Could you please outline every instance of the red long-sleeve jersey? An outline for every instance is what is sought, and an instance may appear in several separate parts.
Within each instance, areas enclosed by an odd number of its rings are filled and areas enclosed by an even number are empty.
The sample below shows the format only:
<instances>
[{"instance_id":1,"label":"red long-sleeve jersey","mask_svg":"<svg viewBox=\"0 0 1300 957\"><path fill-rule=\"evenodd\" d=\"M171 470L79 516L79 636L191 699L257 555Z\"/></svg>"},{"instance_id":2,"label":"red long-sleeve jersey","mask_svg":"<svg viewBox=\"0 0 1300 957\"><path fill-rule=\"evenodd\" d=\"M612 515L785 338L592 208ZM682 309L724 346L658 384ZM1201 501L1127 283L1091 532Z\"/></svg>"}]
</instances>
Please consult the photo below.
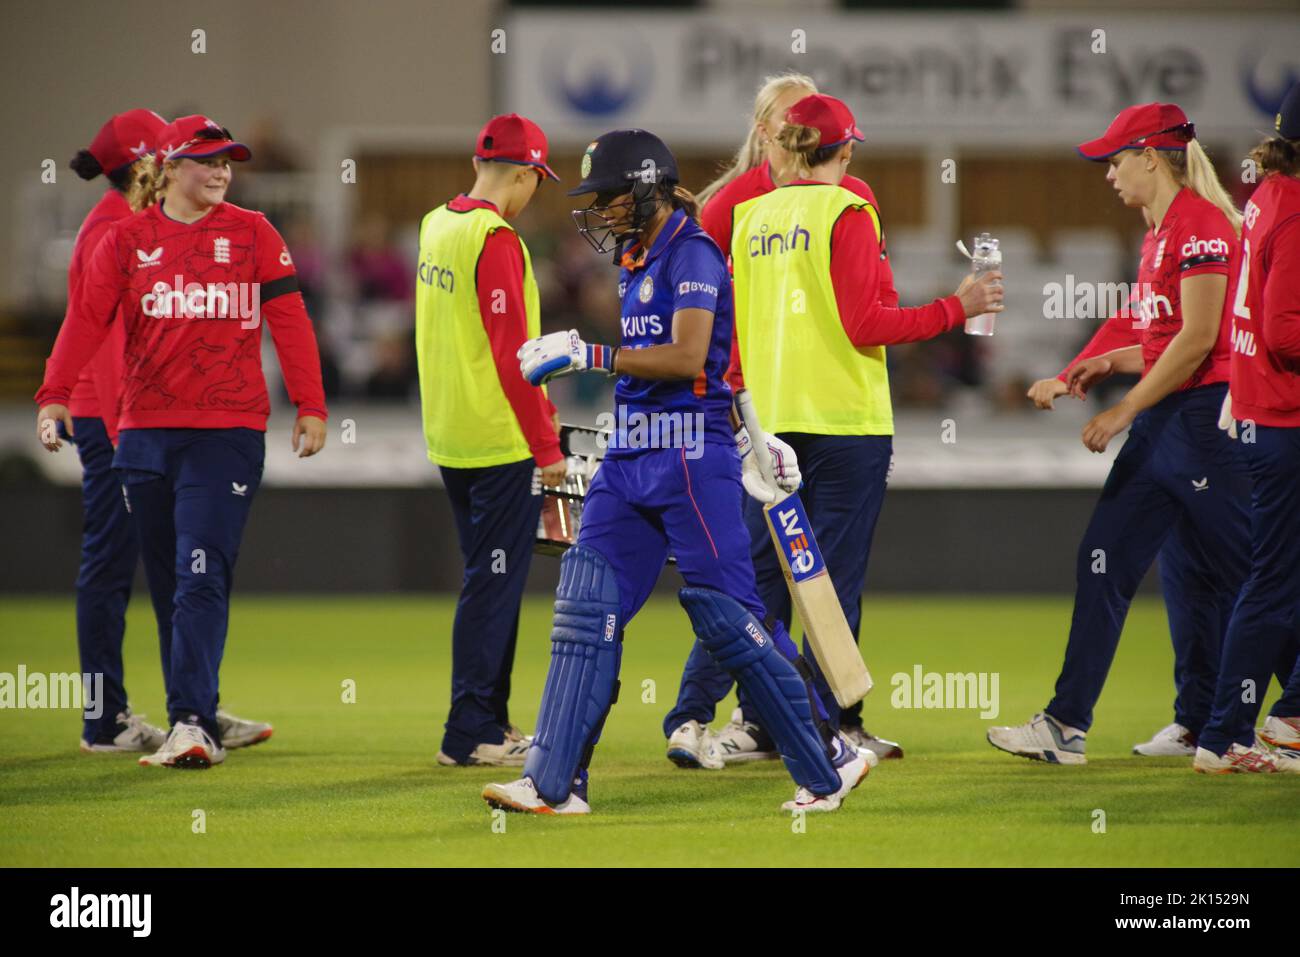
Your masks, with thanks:
<instances>
[{"instance_id":1,"label":"red long-sleeve jersey","mask_svg":"<svg viewBox=\"0 0 1300 957\"><path fill-rule=\"evenodd\" d=\"M1300 427L1300 179L1275 173L1267 176L1246 205L1242 244L1243 268L1240 281L1244 286L1234 300L1230 383L1233 417L1266 426L1292 428Z\"/></svg>"},{"instance_id":2,"label":"red long-sleeve jersey","mask_svg":"<svg viewBox=\"0 0 1300 957\"><path fill-rule=\"evenodd\" d=\"M124 341L123 323L114 321L109 336L89 364L82 369L68 401L69 412L75 417L102 418L110 438L115 440L117 407L120 394ZM124 194L115 189L108 189L88 214L77 233L68 272L68 311L76 301L89 259L111 224L133 214ZM59 333L64 336L65 323Z\"/></svg>"},{"instance_id":3,"label":"red long-sleeve jersey","mask_svg":"<svg viewBox=\"0 0 1300 957\"><path fill-rule=\"evenodd\" d=\"M262 323L269 325L289 395L300 415L327 416L316 339L300 293L292 261L283 239L262 214L222 202L196 223L182 223L168 217L161 203L109 226L87 265L36 397L38 404L67 403L80 373L104 343L120 307L125 340L118 428L249 428L264 431L270 408L260 357Z\"/></svg>"},{"instance_id":4,"label":"red long-sleeve jersey","mask_svg":"<svg viewBox=\"0 0 1300 957\"><path fill-rule=\"evenodd\" d=\"M1141 344L1139 309L1141 287L1135 285L1132 290L1126 308L1121 308L1100 326L1086 345L1065 367L1056 377L1063 382L1067 381L1068 371L1075 365L1089 358ZM1155 233L1149 230L1144 236L1141 247L1139 273L1149 271L1156 246Z\"/></svg>"},{"instance_id":5,"label":"red long-sleeve jersey","mask_svg":"<svg viewBox=\"0 0 1300 957\"><path fill-rule=\"evenodd\" d=\"M497 229L489 234L480 254L476 270L476 288L480 311L500 383L526 439L536 464L543 467L553 464L563 457L553 422L555 407L541 390L530 385L520 374L517 351L528 337L523 282L525 265L518 235L507 229ZM479 207L498 211L491 202L462 195L450 201L448 207L457 212ZM505 290L504 305L493 300L496 290Z\"/></svg>"}]
</instances>

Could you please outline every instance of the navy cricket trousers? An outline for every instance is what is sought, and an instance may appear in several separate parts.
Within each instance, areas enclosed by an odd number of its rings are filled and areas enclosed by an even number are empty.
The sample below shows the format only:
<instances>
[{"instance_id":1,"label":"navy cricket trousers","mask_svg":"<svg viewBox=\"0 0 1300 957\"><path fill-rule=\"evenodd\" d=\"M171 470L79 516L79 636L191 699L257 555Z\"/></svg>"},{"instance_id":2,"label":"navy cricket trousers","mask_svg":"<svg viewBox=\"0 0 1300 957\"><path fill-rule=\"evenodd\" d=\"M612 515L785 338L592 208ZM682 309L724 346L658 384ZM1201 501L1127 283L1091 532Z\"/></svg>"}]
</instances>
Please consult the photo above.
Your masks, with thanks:
<instances>
[{"instance_id":1,"label":"navy cricket trousers","mask_svg":"<svg viewBox=\"0 0 1300 957\"><path fill-rule=\"evenodd\" d=\"M1179 522L1185 520L1201 551L1214 561L1204 568L1205 580L1187 597L1217 611L1235 601L1249 565L1248 479L1238 460L1236 445L1216 424L1227 385L1217 384L1175 393L1137 416L1112 467L1077 553L1074 613L1064 663L1047 713L1068 726L1087 731L1115 654L1130 602L1153 560Z\"/></svg>"},{"instance_id":2,"label":"navy cricket trousers","mask_svg":"<svg viewBox=\"0 0 1300 957\"><path fill-rule=\"evenodd\" d=\"M503 465L468 469L441 467L440 471L455 518L464 571L452 632L452 684L450 709L441 750L456 761L463 763L479 743L501 744L508 723L508 701L522 599L544 497L533 492L534 463L531 459Z\"/></svg>"},{"instance_id":3,"label":"navy cricket trousers","mask_svg":"<svg viewBox=\"0 0 1300 957\"><path fill-rule=\"evenodd\" d=\"M225 647L234 568L248 514L262 478L265 449L265 433L247 428L203 429L150 429L122 430L113 464L122 484L138 537L160 624L169 723L196 721L219 743L221 739L216 721L219 670Z\"/></svg>"},{"instance_id":4,"label":"navy cricket trousers","mask_svg":"<svg viewBox=\"0 0 1300 957\"><path fill-rule=\"evenodd\" d=\"M122 651L126 612L140 548L122 494L121 486L112 469L113 448L101 418L78 417L73 420L74 436L63 435L75 444L83 469L82 488L83 523L80 566L76 583L77 640L82 674L103 674L103 702L99 718L83 717L83 739L89 743L108 742L116 733L116 716L128 708L128 696L124 686Z\"/></svg>"},{"instance_id":5,"label":"navy cricket trousers","mask_svg":"<svg viewBox=\"0 0 1300 957\"><path fill-rule=\"evenodd\" d=\"M851 632L859 640L862 593L873 535L882 506L892 453L892 436L837 436L787 432L778 436L796 451L804 484L799 491ZM728 673L717 667L697 639L686 662L676 704L664 720L665 737L686 721L696 720L707 724L713 720L717 703L727 696L733 683ZM762 504L746 495L743 507L759 594L769 615L790 628L792 601L764 518ZM814 686L833 727L861 725L861 701L841 712L805 639L804 654L815 676ZM749 720L757 716L747 711L743 694L738 701Z\"/></svg>"},{"instance_id":6,"label":"navy cricket trousers","mask_svg":"<svg viewBox=\"0 0 1300 957\"><path fill-rule=\"evenodd\" d=\"M1239 423L1240 448L1254 482L1251 500L1251 568L1234 609L1225 640L1213 714L1200 739L1200 745L1221 756L1234 743L1250 746L1254 739L1254 726L1272 673L1277 673L1284 692L1270 713L1287 717L1300 716L1300 667L1296 667L1297 628L1300 623L1300 428L1279 428Z\"/></svg>"}]
</instances>

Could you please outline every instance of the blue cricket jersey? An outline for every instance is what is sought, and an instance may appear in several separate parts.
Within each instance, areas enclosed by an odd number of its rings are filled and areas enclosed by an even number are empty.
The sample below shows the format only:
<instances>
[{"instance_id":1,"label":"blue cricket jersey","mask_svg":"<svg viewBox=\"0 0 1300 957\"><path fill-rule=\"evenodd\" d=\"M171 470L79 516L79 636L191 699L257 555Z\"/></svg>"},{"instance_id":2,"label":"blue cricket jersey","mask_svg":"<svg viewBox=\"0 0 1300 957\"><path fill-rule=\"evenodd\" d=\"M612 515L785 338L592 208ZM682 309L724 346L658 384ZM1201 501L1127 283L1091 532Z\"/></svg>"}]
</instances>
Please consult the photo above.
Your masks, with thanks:
<instances>
[{"instance_id":1,"label":"blue cricket jersey","mask_svg":"<svg viewBox=\"0 0 1300 957\"><path fill-rule=\"evenodd\" d=\"M672 213L648 250L629 248L624 254L625 265L620 274L622 348L633 349L672 343L672 315L679 309L700 308L714 312L713 328L704 368L698 376L689 380L648 380L621 375L615 387L615 424L606 455L613 457L631 455L648 448L673 447L672 429L690 429L696 441L733 443L734 439L729 416L733 393L723 377L729 364L733 326L733 300L730 277L724 258L714 241L681 209Z\"/></svg>"}]
</instances>

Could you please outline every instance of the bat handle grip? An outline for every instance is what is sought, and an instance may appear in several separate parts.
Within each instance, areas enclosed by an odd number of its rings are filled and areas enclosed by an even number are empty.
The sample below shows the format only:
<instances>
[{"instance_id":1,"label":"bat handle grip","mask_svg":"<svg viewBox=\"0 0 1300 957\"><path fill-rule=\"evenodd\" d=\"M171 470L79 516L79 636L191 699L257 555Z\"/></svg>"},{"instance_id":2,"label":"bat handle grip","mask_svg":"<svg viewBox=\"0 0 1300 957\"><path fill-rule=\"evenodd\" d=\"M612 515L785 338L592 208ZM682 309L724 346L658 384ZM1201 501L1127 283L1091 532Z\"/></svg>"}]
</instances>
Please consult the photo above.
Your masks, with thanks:
<instances>
[{"instance_id":1,"label":"bat handle grip","mask_svg":"<svg viewBox=\"0 0 1300 957\"><path fill-rule=\"evenodd\" d=\"M742 422L749 434L760 473L769 487L780 492L775 480L773 463L766 441L766 434L762 430L752 398L747 389L740 389L736 395L736 405Z\"/></svg>"}]
</instances>

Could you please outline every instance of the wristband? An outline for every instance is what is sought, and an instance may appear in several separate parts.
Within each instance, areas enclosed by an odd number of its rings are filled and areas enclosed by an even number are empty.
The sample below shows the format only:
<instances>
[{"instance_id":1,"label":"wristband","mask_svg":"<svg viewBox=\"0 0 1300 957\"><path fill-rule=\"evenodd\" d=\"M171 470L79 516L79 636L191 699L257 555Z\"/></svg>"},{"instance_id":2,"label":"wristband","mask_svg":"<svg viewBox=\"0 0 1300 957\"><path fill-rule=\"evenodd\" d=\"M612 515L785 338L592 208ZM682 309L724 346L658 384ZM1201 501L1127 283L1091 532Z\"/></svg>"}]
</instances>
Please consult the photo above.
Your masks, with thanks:
<instances>
[{"instance_id":1,"label":"wristband","mask_svg":"<svg viewBox=\"0 0 1300 957\"><path fill-rule=\"evenodd\" d=\"M610 376L614 375L614 362L619 349L600 344L587 344L587 369L592 370L600 370Z\"/></svg>"}]
</instances>

